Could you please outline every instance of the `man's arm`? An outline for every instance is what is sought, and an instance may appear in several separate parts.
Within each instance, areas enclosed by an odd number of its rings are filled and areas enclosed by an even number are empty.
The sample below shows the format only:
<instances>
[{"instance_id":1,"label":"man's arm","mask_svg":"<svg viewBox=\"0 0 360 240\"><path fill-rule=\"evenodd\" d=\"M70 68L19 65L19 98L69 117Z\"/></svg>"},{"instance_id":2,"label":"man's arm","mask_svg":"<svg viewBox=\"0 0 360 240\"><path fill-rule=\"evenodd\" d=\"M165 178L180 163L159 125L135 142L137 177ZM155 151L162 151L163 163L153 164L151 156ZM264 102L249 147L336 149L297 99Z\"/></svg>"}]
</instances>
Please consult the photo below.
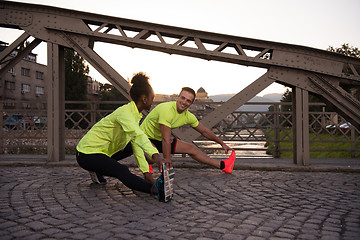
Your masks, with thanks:
<instances>
[{"instance_id":1,"label":"man's arm","mask_svg":"<svg viewBox=\"0 0 360 240\"><path fill-rule=\"evenodd\" d=\"M162 124L159 124L162 136L162 142L163 154L163 158L167 160L167 162L170 162L170 166L169 166L171 169L171 128Z\"/></svg>"},{"instance_id":2,"label":"man's arm","mask_svg":"<svg viewBox=\"0 0 360 240\"><path fill-rule=\"evenodd\" d=\"M203 124L199 123L197 127L194 127L194 129L200 133L202 135L208 139L215 142L219 143L225 151L226 155L227 154L229 150L234 150L227 145L219 138L209 129L204 126ZM165 156L164 157L165 159Z\"/></svg>"}]
</instances>

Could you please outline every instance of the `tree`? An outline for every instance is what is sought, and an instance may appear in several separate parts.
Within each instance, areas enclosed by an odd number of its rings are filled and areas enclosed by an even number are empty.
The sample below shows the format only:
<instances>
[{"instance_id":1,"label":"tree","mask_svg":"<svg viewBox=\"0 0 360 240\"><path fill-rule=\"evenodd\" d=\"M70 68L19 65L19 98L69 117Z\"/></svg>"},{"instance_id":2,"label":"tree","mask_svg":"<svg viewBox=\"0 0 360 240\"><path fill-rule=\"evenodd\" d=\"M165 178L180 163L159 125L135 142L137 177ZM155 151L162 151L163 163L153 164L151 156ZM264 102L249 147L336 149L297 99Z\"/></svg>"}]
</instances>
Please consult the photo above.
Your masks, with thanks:
<instances>
[{"instance_id":1,"label":"tree","mask_svg":"<svg viewBox=\"0 0 360 240\"><path fill-rule=\"evenodd\" d=\"M71 49L66 48L65 51L65 100L73 101L75 100L82 101L87 100L87 82L89 70L89 66L85 64L85 61L78 53Z\"/></svg>"},{"instance_id":2,"label":"tree","mask_svg":"<svg viewBox=\"0 0 360 240\"><path fill-rule=\"evenodd\" d=\"M100 84L100 97L101 101L128 101L128 99L121 94L113 85L106 83L105 84L101 83ZM120 106L117 104L101 104L100 107L100 109L107 109L105 110L115 109Z\"/></svg>"},{"instance_id":3,"label":"tree","mask_svg":"<svg viewBox=\"0 0 360 240\"><path fill-rule=\"evenodd\" d=\"M88 100L87 95L87 82L89 70L89 66L85 64L85 61L78 53L71 49L65 48L64 54L65 62L65 100L70 101L84 101ZM65 123L66 127L73 128L75 124L84 129L88 127L89 123L89 115L84 120L80 113L75 112ZM86 109L88 105L84 104L66 104L65 109Z\"/></svg>"},{"instance_id":4,"label":"tree","mask_svg":"<svg viewBox=\"0 0 360 240\"><path fill-rule=\"evenodd\" d=\"M122 95L113 85L106 83L105 84L101 83L100 84L100 97L102 101L127 101L127 98Z\"/></svg>"},{"instance_id":5,"label":"tree","mask_svg":"<svg viewBox=\"0 0 360 240\"><path fill-rule=\"evenodd\" d=\"M360 50L356 47L351 46L351 48L348 43L342 45L341 48L335 48L331 46L327 47L329 48L325 50L338 53L348 56L358 58L360 58Z\"/></svg>"}]
</instances>

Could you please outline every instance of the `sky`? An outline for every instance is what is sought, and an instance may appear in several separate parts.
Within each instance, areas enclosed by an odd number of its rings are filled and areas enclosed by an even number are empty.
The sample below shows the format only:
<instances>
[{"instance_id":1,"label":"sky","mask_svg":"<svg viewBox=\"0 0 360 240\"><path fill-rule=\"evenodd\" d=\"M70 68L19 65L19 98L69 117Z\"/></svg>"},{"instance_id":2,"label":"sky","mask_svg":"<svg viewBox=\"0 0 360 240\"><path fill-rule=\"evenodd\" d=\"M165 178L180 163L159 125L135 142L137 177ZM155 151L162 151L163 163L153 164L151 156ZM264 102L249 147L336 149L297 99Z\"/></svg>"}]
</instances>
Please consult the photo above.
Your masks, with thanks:
<instances>
[{"instance_id":1,"label":"sky","mask_svg":"<svg viewBox=\"0 0 360 240\"><path fill-rule=\"evenodd\" d=\"M355 47L360 47L360 32L358 28L360 21L360 0L231 0L184 0L180 1L158 0L61 0L18 0L18 2L47 5L80 11L112 16L198 30L264 40L306 46L326 50L329 46L338 47L345 43ZM150 82L155 92L159 94L170 94L179 93L180 89L185 86L191 87L196 90L202 86L211 95L237 93L265 73L266 69L257 68L175 55L171 55L154 51L128 48L123 46L100 43L96 43L93 49L126 79L131 79L132 75L140 71L145 72L150 78ZM20 36L21 32L0 27L0 40L10 43ZM257 95L262 96L269 93L283 93L287 89L283 86L275 83ZM33 52L38 54L38 61L46 65L46 43L41 43ZM107 82L95 69L90 66L90 76L101 82Z\"/></svg>"}]
</instances>

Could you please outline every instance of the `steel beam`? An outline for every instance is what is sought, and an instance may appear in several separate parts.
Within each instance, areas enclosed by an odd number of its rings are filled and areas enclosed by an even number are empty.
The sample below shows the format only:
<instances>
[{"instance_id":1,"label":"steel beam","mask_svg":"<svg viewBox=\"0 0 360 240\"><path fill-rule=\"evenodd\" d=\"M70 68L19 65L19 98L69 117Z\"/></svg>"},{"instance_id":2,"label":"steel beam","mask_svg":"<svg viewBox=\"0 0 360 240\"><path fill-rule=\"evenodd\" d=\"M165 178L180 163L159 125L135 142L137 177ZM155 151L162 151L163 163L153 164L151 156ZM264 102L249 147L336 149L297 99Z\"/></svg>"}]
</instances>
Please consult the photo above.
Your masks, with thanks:
<instances>
[{"instance_id":1,"label":"steel beam","mask_svg":"<svg viewBox=\"0 0 360 240\"><path fill-rule=\"evenodd\" d=\"M308 91L302 89L297 87L292 89L293 97L293 159L295 164L300 165L310 165L309 144L309 117L308 119L309 112L308 95Z\"/></svg>"},{"instance_id":2,"label":"steel beam","mask_svg":"<svg viewBox=\"0 0 360 240\"><path fill-rule=\"evenodd\" d=\"M57 161L64 160L65 156L65 123L64 119L65 113L65 70L64 51L63 47L49 42L47 47L48 53L48 69L46 81L47 87L47 96L48 100L47 104L48 114L47 118L48 148L48 161Z\"/></svg>"},{"instance_id":3,"label":"steel beam","mask_svg":"<svg viewBox=\"0 0 360 240\"><path fill-rule=\"evenodd\" d=\"M288 86L297 87L302 89L319 95L329 102L338 109L338 112L342 114L347 120L353 123L356 127L360 128L360 102L356 99L350 94L343 89L339 86L340 80L337 78L331 77L310 73L306 71L296 70L283 68L273 67L269 69L269 77L273 79L277 82L281 83Z\"/></svg>"},{"instance_id":4,"label":"steel beam","mask_svg":"<svg viewBox=\"0 0 360 240\"><path fill-rule=\"evenodd\" d=\"M10 45L1 52L0 53L0 62L2 66L3 62L8 55L12 53L18 46L23 45L23 43L31 36L25 32L20 36Z\"/></svg>"},{"instance_id":5,"label":"steel beam","mask_svg":"<svg viewBox=\"0 0 360 240\"><path fill-rule=\"evenodd\" d=\"M276 80L269 78L268 73L266 73L260 77L226 102L220 107L215 109L214 111L210 113L204 118L200 122L206 127L210 129L237 109L254 97L260 92L266 88L270 85ZM184 132L178 129L173 131L175 135L182 139L182 140L192 142L201 135L190 127Z\"/></svg>"},{"instance_id":6,"label":"steel beam","mask_svg":"<svg viewBox=\"0 0 360 240\"><path fill-rule=\"evenodd\" d=\"M129 92L130 90L130 86L128 82L115 70L104 60L92 49L88 46L89 44L88 39L82 36L75 35L63 32L62 37L67 43L69 47L73 48L76 51L88 62L114 86L123 96L130 100Z\"/></svg>"},{"instance_id":7,"label":"steel beam","mask_svg":"<svg viewBox=\"0 0 360 240\"><path fill-rule=\"evenodd\" d=\"M354 97L328 78L323 77L319 75L314 75L309 77L310 82L312 83L312 87L318 94L322 96L339 110L346 119L351 122L358 127L360 127L360 101L354 98Z\"/></svg>"},{"instance_id":8,"label":"steel beam","mask_svg":"<svg viewBox=\"0 0 360 240\"><path fill-rule=\"evenodd\" d=\"M6 62L2 61L1 63L2 63L6 64L0 70L0 76L2 76L9 70L19 62L26 56L37 46L42 42L40 39L35 39L27 46L23 48L25 49L18 50L18 54L14 57L10 59ZM15 45L16 44L11 44L11 50ZM24 34L17 39L19 39L21 38L22 40ZM6 56L1 56L1 58L6 58Z\"/></svg>"},{"instance_id":9,"label":"steel beam","mask_svg":"<svg viewBox=\"0 0 360 240\"><path fill-rule=\"evenodd\" d=\"M302 70L349 80L360 84L360 60L332 52L301 46L260 40L227 35L169 26L145 22L107 16L51 7L20 3L3 2L0 11L0 26L14 26L22 29L32 36L48 42L48 31L66 32L85 36L94 41L106 42L115 44L152 50L173 54L177 54L205 59L258 67L267 68L275 66ZM344 66L349 66L352 71L344 73ZM256 55L249 54L252 50ZM186 44L191 43L192 47Z\"/></svg>"}]
</instances>

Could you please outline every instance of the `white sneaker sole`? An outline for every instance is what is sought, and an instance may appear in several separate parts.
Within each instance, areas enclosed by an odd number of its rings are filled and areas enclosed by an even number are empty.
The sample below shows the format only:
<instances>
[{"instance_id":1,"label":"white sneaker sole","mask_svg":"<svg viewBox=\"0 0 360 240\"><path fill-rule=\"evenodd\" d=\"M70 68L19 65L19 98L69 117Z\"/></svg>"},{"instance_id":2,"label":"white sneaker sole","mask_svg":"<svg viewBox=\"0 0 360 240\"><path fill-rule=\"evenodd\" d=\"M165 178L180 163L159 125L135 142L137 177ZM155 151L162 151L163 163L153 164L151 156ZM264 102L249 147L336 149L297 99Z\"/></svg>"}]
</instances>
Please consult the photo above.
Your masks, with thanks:
<instances>
[{"instance_id":1,"label":"white sneaker sole","mask_svg":"<svg viewBox=\"0 0 360 240\"><path fill-rule=\"evenodd\" d=\"M163 173L162 171L164 182L164 201L167 202L171 201L173 197L173 183L175 175L175 172L173 168L169 169L166 169L166 164L163 164Z\"/></svg>"}]
</instances>

